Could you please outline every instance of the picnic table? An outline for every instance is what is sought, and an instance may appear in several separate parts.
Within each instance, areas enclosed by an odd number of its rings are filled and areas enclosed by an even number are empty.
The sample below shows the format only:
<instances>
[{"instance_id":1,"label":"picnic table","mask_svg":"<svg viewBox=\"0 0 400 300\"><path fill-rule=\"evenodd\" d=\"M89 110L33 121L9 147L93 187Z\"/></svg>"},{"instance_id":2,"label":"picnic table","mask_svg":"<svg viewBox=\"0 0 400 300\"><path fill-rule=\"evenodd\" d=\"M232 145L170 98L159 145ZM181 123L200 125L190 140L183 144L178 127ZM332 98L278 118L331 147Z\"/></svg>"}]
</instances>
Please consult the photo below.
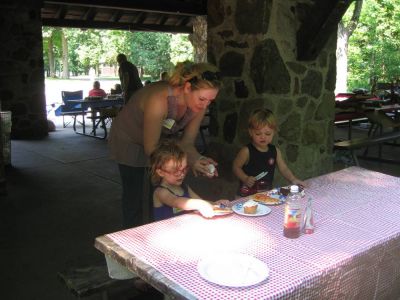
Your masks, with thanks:
<instances>
[{"instance_id":1,"label":"picnic table","mask_svg":"<svg viewBox=\"0 0 400 300\"><path fill-rule=\"evenodd\" d=\"M106 115L102 115L101 113L103 109L112 108L117 108L121 107L125 103L122 97L103 98L99 97L90 97L86 99L68 100L72 103L76 103L78 107L79 106L81 110L80 114L82 118L82 131L79 131L74 125L74 131L78 134L96 138L105 139L108 133L107 131L106 120L110 116ZM91 118L91 126L89 133L86 129L86 122L85 118L89 108L90 108L92 115L88 118ZM100 125L104 132L103 135L98 135L97 131Z\"/></svg>"},{"instance_id":2,"label":"picnic table","mask_svg":"<svg viewBox=\"0 0 400 300\"><path fill-rule=\"evenodd\" d=\"M283 206L269 206L271 212L265 215L252 217L235 214L207 219L193 213L97 237L94 246L110 259L138 275L166 295L174 299L356 299L392 299L400 295L400 188L400 178L395 177L357 167L352 167L307 180L305 203L308 197L313 197L315 234L303 235L296 239L288 239L283 236ZM200 274L199 266L208 258L215 257L221 261L233 254L244 254L255 258L268 266L269 274L258 284L247 286L228 286L215 283L212 278ZM228 276L230 266L226 266L226 270L220 270L219 276ZM247 200L239 199L235 203Z\"/></svg>"}]
</instances>

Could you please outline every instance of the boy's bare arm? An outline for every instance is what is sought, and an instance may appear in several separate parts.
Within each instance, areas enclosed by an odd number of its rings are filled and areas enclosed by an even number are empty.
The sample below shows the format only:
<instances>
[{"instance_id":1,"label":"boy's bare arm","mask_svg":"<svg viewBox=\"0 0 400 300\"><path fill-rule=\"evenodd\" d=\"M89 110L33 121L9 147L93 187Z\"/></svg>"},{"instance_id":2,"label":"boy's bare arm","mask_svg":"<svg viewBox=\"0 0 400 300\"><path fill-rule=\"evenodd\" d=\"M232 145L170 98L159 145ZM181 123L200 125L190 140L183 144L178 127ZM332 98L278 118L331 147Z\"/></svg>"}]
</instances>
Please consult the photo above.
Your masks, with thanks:
<instances>
[{"instance_id":1,"label":"boy's bare arm","mask_svg":"<svg viewBox=\"0 0 400 300\"><path fill-rule=\"evenodd\" d=\"M246 180L248 176L242 169L248 160L249 156L249 152L247 147L243 147L238 153L233 162L232 167L233 172L238 179L242 182L246 182Z\"/></svg>"}]
</instances>

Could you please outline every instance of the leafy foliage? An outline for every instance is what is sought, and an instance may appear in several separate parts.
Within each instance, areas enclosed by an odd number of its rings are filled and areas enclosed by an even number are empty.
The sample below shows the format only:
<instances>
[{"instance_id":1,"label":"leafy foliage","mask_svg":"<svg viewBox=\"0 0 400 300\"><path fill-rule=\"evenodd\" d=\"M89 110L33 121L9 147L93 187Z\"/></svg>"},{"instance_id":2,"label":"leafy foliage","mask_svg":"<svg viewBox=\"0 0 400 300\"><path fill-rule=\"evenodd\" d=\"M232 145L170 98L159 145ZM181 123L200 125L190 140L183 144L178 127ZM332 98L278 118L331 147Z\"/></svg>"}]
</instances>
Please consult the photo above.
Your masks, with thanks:
<instances>
[{"instance_id":1,"label":"leafy foliage","mask_svg":"<svg viewBox=\"0 0 400 300\"><path fill-rule=\"evenodd\" d=\"M69 69L74 75L87 74L91 68L95 69L97 74L100 65L106 65L117 66L116 57L118 53L123 53L127 55L128 59L144 72L145 76L154 80L158 80L160 73L166 70L170 70L177 60L193 59L193 51L187 35L181 34L174 34L151 32L133 32L109 30L101 30L89 29L85 30L77 29L58 29L50 27L43 27L43 54L45 65L45 69L49 70L49 52L48 45L51 38L53 45L53 50L56 68L57 70L61 70L62 66L61 62L62 52L60 34L60 30L63 30L68 42Z\"/></svg>"},{"instance_id":2,"label":"leafy foliage","mask_svg":"<svg viewBox=\"0 0 400 300\"><path fill-rule=\"evenodd\" d=\"M400 0L364 0L364 4L357 29L354 32L350 39L348 51L349 65L349 80L348 85L350 90L360 87L373 90L377 82L390 82L400 79Z\"/></svg>"}]
</instances>

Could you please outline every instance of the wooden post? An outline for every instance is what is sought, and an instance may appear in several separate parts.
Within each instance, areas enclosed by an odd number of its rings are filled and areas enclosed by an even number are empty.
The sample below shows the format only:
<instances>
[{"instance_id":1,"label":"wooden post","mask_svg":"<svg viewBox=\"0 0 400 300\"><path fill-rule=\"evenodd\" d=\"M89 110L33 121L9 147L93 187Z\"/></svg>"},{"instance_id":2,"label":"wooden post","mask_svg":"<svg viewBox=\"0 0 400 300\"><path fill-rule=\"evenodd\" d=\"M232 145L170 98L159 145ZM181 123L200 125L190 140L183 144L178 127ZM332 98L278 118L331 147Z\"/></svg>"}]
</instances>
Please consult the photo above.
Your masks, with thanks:
<instances>
[{"instance_id":1,"label":"wooden post","mask_svg":"<svg viewBox=\"0 0 400 300\"><path fill-rule=\"evenodd\" d=\"M3 152L4 152L3 137L3 116L4 115L0 114L0 196L2 196L7 195L6 184L5 168L5 164ZM1 100L0 102L0 112L1 110Z\"/></svg>"}]
</instances>

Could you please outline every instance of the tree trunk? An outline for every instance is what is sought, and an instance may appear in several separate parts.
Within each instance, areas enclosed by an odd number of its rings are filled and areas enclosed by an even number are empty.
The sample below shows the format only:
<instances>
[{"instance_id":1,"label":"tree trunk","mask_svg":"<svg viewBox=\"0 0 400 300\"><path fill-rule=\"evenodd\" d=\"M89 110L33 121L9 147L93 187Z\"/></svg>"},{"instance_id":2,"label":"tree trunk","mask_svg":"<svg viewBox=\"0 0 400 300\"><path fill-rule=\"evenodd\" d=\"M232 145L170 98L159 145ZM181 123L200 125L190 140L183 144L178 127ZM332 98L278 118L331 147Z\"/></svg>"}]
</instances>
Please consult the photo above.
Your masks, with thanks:
<instances>
[{"instance_id":1,"label":"tree trunk","mask_svg":"<svg viewBox=\"0 0 400 300\"><path fill-rule=\"evenodd\" d=\"M194 33L189 36L190 43L191 42L194 49L194 62L206 62L207 60L207 21L206 17L202 16L198 16L194 18L193 27L193 32Z\"/></svg>"},{"instance_id":2,"label":"tree trunk","mask_svg":"<svg viewBox=\"0 0 400 300\"><path fill-rule=\"evenodd\" d=\"M63 68L62 78L65 79L69 79L69 72L68 53L68 44L67 40L63 31L61 29L62 52L62 56Z\"/></svg>"},{"instance_id":3,"label":"tree trunk","mask_svg":"<svg viewBox=\"0 0 400 300\"><path fill-rule=\"evenodd\" d=\"M347 84L348 62L348 58L347 54L348 46L348 42L350 37L357 26L361 12L363 0L356 0L352 16L347 26L343 25L343 20L339 23L338 27L337 50L336 49L337 63L336 67L337 71L336 82L335 94L342 92L347 92Z\"/></svg>"},{"instance_id":4,"label":"tree trunk","mask_svg":"<svg viewBox=\"0 0 400 300\"><path fill-rule=\"evenodd\" d=\"M337 47L336 52L336 59L337 57L336 66L337 66L336 83L335 94L342 92L347 92L347 83L348 61L347 51L348 45L348 38L349 40L348 34L341 21L338 27Z\"/></svg>"},{"instance_id":5,"label":"tree trunk","mask_svg":"<svg viewBox=\"0 0 400 300\"><path fill-rule=\"evenodd\" d=\"M54 49L53 51L53 34L49 37L48 46L48 53L49 67L50 77L54 78L56 77L55 70Z\"/></svg>"}]
</instances>

